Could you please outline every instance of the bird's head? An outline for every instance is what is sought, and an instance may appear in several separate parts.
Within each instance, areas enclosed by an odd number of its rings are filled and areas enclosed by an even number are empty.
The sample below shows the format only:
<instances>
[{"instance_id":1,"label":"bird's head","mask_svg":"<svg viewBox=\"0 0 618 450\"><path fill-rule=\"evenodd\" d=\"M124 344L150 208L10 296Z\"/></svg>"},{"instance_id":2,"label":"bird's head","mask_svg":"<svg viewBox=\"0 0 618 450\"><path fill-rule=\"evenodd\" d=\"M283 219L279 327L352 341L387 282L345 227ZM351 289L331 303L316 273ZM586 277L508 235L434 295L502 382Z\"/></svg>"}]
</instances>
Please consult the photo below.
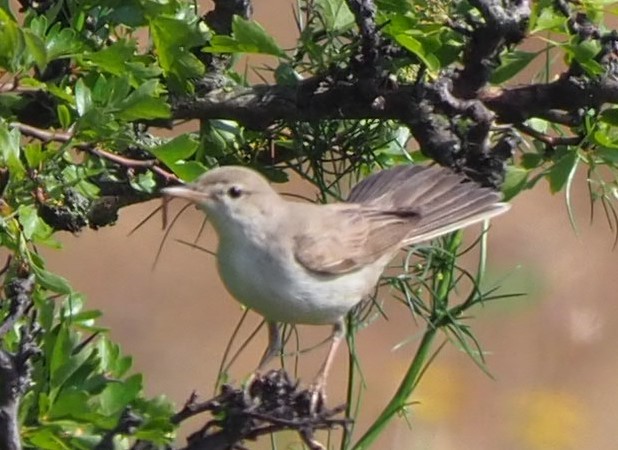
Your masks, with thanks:
<instances>
[{"instance_id":1,"label":"bird's head","mask_svg":"<svg viewBox=\"0 0 618 450\"><path fill-rule=\"evenodd\" d=\"M224 232L227 227L237 227L267 219L271 216L276 203L282 201L279 196L264 177L256 171L241 166L226 166L210 170L194 182L184 185L165 188L161 192L168 198L180 198L190 201L206 212L219 233Z\"/></svg>"}]
</instances>

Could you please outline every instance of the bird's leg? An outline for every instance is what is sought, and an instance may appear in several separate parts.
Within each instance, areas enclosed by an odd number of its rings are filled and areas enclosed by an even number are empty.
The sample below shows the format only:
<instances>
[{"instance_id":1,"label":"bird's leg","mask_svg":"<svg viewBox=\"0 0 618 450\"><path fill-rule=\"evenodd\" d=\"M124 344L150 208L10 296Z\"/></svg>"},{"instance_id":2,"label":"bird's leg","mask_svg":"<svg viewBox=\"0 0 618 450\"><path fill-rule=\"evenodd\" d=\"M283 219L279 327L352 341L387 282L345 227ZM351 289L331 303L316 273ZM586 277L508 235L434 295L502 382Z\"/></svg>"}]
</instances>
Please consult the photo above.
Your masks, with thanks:
<instances>
[{"instance_id":1,"label":"bird's leg","mask_svg":"<svg viewBox=\"0 0 618 450\"><path fill-rule=\"evenodd\" d=\"M281 354L282 349L282 343L281 334L279 330L279 324L275 322L267 322L268 332L268 345L260 361L256 372L261 372L272 360L272 359Z\"/></svg>"},{"instance_id":2,"label":"bird's leg","mask_svg":"<svg viewBox=\"0 0 618 450\"><path fill-rule=\"evenodd\" d=\"M250 388L253 382L261 373L264 369L272 360L274 358L280 354L282 350L282 341L278 323L267 321L268 333L268 345L259 363L257 368L249 377L245 382L244 395L245 403L250 404L251 402Z\"/></svg>"},{"instance_id":3,"label":"bird's leg","mask_svg":"<svg viewBox=\"0 0 618 450\"><path fill-rule=\"evenodd\" d=\"M332 334L330 347L326 358L320 369L312 386L312 393L310 409L312 413L315 413L320 399L324 400L326 396L325 393L326 381L336 353L339 346L345 336L346 330L344 319L342 318L334 325Z\"/></svg>"}]
</instances>

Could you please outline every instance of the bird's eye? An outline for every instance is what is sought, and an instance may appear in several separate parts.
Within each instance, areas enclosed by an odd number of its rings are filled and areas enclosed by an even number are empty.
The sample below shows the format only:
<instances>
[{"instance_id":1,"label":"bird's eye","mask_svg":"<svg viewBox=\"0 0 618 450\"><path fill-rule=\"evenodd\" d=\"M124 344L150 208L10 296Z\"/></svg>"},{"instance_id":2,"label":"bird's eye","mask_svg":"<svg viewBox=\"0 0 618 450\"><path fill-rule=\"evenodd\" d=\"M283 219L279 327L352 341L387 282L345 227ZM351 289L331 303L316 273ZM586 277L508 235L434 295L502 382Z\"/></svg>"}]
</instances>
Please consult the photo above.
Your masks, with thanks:
<instances>
[{"instance_id":1,"label":"bird's eye","mask_svg":"<svg viewBox=\"0 0 618 450\"><path fill-rule=\"evenodd\" d=\"M228 189L228 194L231 198L236 199L240 197L243 193L242 189L237 186L233 186Z\"/></svg>"}]
</instances>

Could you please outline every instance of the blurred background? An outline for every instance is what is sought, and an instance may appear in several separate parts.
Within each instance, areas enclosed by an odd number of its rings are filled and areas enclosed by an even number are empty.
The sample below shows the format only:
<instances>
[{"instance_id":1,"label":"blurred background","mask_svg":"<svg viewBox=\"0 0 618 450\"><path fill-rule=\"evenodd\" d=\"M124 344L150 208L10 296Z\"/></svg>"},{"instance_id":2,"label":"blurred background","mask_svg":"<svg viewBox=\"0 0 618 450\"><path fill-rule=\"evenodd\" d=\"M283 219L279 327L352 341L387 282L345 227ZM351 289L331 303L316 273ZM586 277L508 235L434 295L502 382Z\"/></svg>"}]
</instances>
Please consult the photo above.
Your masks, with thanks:
<instances>
[{"instance_id":1,"label":"blurred background","mask_svg":"<svg viewBox=\"0 0 618 450\"><path fill-rule=\"evenodd\" d=\"M562 450L580 448L615 449L615 426L618 415L618 358L614 346L618 339L617 252L613 250L614 230L610 230L599 207L592 225L584 173L574 182L573 202L578 231L570 226L563 196L550 196L546 183L540 182L533 192L525 192L515 200L511 212L492 221L488 277L501 283L503 293L526 293L521 297L477 308L470 324L482 344L493 379L482 372L466 354L447 344L422 380L410 410L409 422L397 419L374 447L438 450L495 449ZM152 268L163 234L159 215L131 236L127 233L159 204L155 202L124 210L116 226L75 236L65 235L63 251L46 250L49 269L64 276L89 298L89 306L104 311L102 322L126 353L134 356L136 370L144 373L148 395L166 395L180 407L194 389L205 398L212 394L222 352L243 311L225 291L217 275L213 256L178 243L173 239L194 240L204 217L191 207L177 223L156 267ZM356 428L361 433L394 392L414 352L421 328L406 314L387 314L395 307L385 298L387 319L379 319L358 335L359 353L367 385L363 409ZM281 0L255 3L255 18L286 47L291 47L295 39L292 2ZM267 341L264 331L251 344L231 370L234 381L242 381L257 363ZM345 357L341 351L328 386L330 406L344 402ZM309 383L327 350L322 347L300 357L300 379ZM331 331L326 327L300 327L303 348L320 342ZM313 188L296 181L278 188L283 191L301 193L312 197ZM217 239L208 227L198 244L214 251ZM260 321L254 314L241 331L245 338ZM292 434L280 440L300 448L299 440ZM271 448L266 440L250 448ZM184 427L185 433L195 429L195 422ZM480 230L474 229L467 233L472 240ZM409 342L394 352L393 347L402 342ZM247 64L261 64L252 58Z\"/></svg>"}]
</instances>

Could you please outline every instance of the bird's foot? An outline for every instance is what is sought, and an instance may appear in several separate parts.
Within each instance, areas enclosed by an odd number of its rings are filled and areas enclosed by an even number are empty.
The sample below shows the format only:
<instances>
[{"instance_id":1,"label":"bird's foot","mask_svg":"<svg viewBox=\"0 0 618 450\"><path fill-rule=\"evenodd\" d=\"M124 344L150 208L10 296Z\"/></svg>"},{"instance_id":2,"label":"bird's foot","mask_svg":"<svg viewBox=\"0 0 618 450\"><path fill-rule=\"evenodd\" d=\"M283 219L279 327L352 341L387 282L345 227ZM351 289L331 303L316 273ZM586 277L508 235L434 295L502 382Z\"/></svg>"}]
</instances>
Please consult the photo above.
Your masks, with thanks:
<instances>
[{"instance_id":1,"label":"bird's foot","mask_svg":"<svg viewBox=\"0 0 618 450\"><path fill-rule=\"evenodd\" d=\"M250 406L255 405L256 402L255 397L252 392L252 387L255 381L261 378L262 374L258 371L254 371L256 372L251 373L245 382L244 382L242 390L243 394L243 402L246 406Z\"/></svg>"},{"instance_id":2,"label":"bird's foot","mask_svg":"<svg viewBox=\"0 0 618 450\"><path fill-rule=\"evenodd\" d=\"M309 409L310 415L316 415L324 409L326 401L325 384L320 381L313 383L309 390L311 394Z\"/></svg>"}]
</instances>

